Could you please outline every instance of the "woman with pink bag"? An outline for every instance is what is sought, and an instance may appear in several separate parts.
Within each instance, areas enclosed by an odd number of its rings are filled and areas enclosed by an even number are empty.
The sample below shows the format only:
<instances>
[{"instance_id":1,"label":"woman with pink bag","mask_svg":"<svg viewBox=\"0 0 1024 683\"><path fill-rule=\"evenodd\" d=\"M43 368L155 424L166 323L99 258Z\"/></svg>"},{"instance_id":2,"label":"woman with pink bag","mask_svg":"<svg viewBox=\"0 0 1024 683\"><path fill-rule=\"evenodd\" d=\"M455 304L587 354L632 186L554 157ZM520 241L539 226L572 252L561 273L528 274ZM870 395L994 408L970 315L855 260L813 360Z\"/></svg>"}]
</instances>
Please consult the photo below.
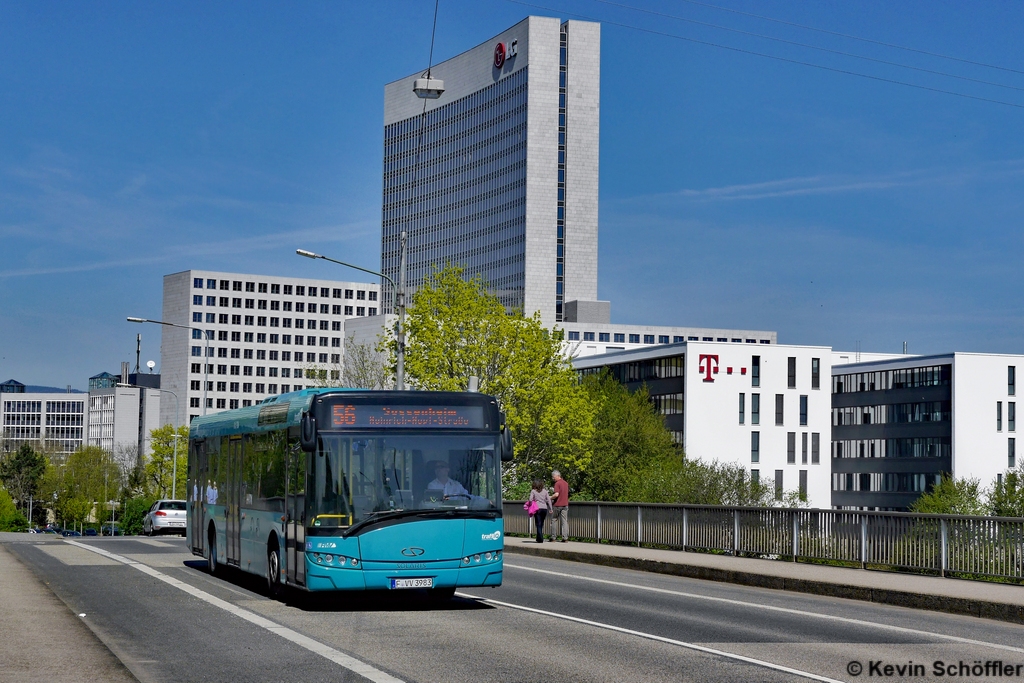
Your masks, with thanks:
<instances>
[{"instance_id":1,"label":"woman with pink bag","mask_svg":"<svg viewBox=\"0 0 1024 683\"><path fill-rule=\"evenodd\" d=\"M532 483L532 486L527 503L529 515L534 516L536 529L536 539L537 543L543 543L543 531L544 523L548 513L552 511L552 501L541 479L535 478Z\"/></svg>"}]
</instances>

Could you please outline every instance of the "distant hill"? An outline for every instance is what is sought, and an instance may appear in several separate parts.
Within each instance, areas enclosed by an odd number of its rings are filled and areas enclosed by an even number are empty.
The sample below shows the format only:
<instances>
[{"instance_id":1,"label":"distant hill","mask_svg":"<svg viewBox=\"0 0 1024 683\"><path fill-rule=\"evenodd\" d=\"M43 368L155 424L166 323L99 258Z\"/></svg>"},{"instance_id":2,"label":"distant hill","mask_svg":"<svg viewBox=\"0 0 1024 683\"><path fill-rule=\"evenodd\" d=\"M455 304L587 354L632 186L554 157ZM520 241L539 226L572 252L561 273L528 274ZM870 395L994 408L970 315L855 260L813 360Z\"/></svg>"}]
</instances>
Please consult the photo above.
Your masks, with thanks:
<instances>
[{"instance_id":1,"label":"distant hill","mask_svg":"<svg viewBox=\"0 0 1024 683\"><path fill-rule=\"evenodd\" d=\"M67 393L66 387L56 387L33 385L25 385L25 393ZM72 389L71 393L78 394L88 393L80 390Z\"/></svg>"}]
</instances>

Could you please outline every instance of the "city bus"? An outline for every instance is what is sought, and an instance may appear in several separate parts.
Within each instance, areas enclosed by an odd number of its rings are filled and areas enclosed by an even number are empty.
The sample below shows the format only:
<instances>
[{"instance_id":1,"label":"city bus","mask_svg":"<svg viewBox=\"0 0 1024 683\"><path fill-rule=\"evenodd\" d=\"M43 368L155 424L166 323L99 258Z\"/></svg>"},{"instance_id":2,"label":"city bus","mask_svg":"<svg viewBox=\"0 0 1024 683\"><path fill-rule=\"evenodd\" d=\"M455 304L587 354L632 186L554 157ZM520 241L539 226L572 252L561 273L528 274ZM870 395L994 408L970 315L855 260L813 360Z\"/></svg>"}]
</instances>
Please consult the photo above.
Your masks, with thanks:
<instances>
[{"instance_id":1,"label":"city bus","mask_svg":"<svg viewBox=\"0 0 1024 683\"><path fill-rule=\"evenodd\" d=\"M228 565L266 578L270 592L276 596L288 586L307 591L395 590L413 589L434 599L449 599L459 587L498 586L502 580L504 534L501 495L501 462L512 459L512 438L494 398L478 393L349 390L316 388L271 397L255 405L194 419L191 423L188 454L188 509L187 542L193 553L206 559L211 574Z\"/></svg>"}]
</instances>

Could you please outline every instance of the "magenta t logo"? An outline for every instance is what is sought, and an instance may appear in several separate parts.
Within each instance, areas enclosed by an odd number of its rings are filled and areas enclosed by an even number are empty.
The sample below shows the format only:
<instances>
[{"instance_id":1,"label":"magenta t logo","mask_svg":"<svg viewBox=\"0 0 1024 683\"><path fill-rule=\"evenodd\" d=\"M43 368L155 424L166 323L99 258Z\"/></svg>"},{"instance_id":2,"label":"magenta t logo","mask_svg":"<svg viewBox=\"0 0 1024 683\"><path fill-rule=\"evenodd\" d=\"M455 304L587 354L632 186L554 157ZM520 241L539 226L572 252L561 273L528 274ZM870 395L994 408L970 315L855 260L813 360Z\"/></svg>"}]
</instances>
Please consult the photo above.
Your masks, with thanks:
<instances>
[{"instance_id":1,"label":"magenta t logo","mask_svg":"<svg viewBox=\"0 0 1024 683\"><path fill-rule=\"evenodd\" d=\"M700 373L704 374L703 382L714 382L712 375L718 373L719 357L717 354L700 354L698 369Z\"/></svg>"}]
</instances>

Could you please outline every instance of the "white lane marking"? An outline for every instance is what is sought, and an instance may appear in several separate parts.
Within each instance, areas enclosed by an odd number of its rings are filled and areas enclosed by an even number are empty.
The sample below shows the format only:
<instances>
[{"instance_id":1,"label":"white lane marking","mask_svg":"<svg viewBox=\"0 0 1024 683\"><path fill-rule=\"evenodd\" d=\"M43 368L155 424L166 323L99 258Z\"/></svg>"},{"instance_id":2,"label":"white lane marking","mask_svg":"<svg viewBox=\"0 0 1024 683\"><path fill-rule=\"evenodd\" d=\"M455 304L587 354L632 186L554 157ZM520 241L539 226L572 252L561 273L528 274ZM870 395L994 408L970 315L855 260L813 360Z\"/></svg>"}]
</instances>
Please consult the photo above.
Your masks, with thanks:
<instances>
[{"instance_id":1,"label":"white lane marking","mask_svg":"<svg viewBox=\"0 0 1024 683\"><path fill-rule=\"evenodd\" d=\"M459 592L460 597L475 599L486 603L556 618L634 636L665 643L770 669L826 683L843 683L842 681L761 660L674 639L585 619L475 596Z\"/></svg>"},{"instance_id":2,"label":"white lane marking","mask_svg":"<svg viewBox=\"0 0 1024 683\"><path fill-rule=\"evenodd\" d=\"M150 546L159 547L176 547L175 545L167 543L162 541L149 539L133 539L135 542L145 544Z\"/></svg>"},{"instance_id":3,"label":"white lane marking","mask_svg":"<svg viewBox=\"0 0 1024 683\"><path fill-rule=\"evenodd\" d=\"M65 541L70 544L85 549L134 568L148 575L236 616L294 643L376 683L402 683L404 682L372 666L248 610L216 597L191 585L164 574L146 565L102 549L74 541Z\"/></svg>"},{"instance_id":4,"label":"white lane marking","mask_svg":"<svg viewBox=\"0 0 1024 683\"><path fill-rule=\"evenodd\" d=\"M1024 653L1024 648L1017 647L910 628L800 610L748 602L732 599L695 594L667 589L635 585L621 582L553 571L505 563L503 567L554 575L563 578L568 578L682 597L717 602L740 606L828 620L873 628L941 639L966 644L982 646L995 649Z\"/></svg>"}]
</instances>

